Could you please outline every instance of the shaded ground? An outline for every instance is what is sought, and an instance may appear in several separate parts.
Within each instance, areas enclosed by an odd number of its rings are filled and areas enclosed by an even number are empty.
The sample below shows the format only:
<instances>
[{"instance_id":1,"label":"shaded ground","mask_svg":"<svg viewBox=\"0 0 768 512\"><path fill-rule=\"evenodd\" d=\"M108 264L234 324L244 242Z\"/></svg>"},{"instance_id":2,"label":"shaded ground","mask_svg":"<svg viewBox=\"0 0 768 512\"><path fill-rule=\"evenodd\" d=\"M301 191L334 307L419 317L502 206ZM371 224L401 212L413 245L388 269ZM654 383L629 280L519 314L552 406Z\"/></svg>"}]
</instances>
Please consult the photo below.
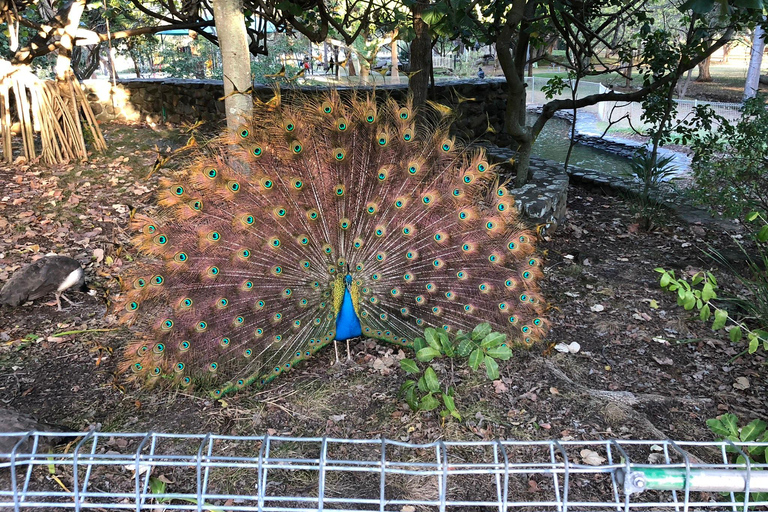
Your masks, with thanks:
<instances>
[{"instance_id":1,"label":"shaded ground","mask_svg":"<svg viewBox=\"0 0 768 512\"><path fill-rule=\"evenodd\" d=\"M104 296L71 295L82 304L59 311L41 302L15 309L0 308L0 400L7 406L76 430L206 432L246 435L328 436L358 438L388 438L417 443L435 440L658 438L713 440L705 420L730 411L742 418L767 417L763 354L728 361L741 350L676 306L673 295L660 291L654 267L674 268L678 273L713 266L701 253L708 243L730 248L729 236L708 225L691 225L674 221L651 233L639 231L628 202L577 186L569 190L568 218L563 227L540 246L546 253L543 291L552 307L550 341L529 351L516 350L513 359L501 365L501 381L491 384L484 376L455 371L457 405L465 420L442 422L436 415L412 413L396 395L406 377L396 361L405 356L399 349L369 341L353 342L354 364L333 365L333 349L328 349L263 390L247 390L217 402L205 396L125 388L115 365L129 333L116 327L105 300L119 288L115 279L134 257L127 230L129 208L152 204L152 191L164 169L145 179L157 156L152 146L181 146L188 136L109 124L104 127L111 153L84 164L51 171L22 165L0 168L0 283L35 253L61 252L88 263L87 276ZM582 346L578 354L563 354L551 349L554 343L575 341ZM749 387L735 386L738 377L746 377Z\"/></svg>"}]
</instances>

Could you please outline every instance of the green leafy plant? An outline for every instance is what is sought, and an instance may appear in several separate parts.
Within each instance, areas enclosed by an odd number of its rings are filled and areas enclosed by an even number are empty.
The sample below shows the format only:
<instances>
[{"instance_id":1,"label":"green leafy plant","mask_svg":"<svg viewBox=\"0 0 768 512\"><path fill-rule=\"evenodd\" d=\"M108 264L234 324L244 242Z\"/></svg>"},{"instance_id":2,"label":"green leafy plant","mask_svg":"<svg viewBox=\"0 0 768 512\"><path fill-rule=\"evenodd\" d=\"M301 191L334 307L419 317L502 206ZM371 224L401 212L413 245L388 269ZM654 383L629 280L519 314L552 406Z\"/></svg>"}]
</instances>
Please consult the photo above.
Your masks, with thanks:
<instances>
[{"instance_id":1,"label":"green leafy plant","mask_svg":"<svg viewBox=\"0 0 768 512\"><path fill-rule=\"evenodd\" d=\"M170 504L175 500L190 503L197 506L197 500L193 498L173 498L163 497L166 493L167 485L166 481L155 477L150 477L149 482L149 486L151 494L155 495L155 501L159 504ZM203 503L203 510L214 512L222 512L222 509Z\"/></svg>"},{"instance_id":2,"label":"green leafy plant","mask_svg":"<svg viewBox=\"0 0 768 512\"><path fill-rule=\"evenodd\" d=\"M734 319L726 309L717 306L713 301L718 298L717 293L717 282L715 276L710 272L698 272L692 276L690 282L685 278L676 276L674 271L656 267L655 271L661 274L659 283L662 288L677 294L677 303L688 311L696 309L699 313L699 318L703 321L713 320L711 328L715 331L729 327L728 333L731 341L735 343L740 342L746 337L748 344L746 351L751 354L757 351L761 343L764 350L768 351L768 331L761 328L750 329L744 322Z\"/></svg>"},{"instance_id":3,"label":"green leafy plant","mask_svg":"<svg viewBox=\"0 0 768 512\"><path fill-rule=\"evenodd\" d=\"M743 427L739 427L738 417L731 413L727 413L715 418L706 420L706 422L711 431L720 436L721 440L727 439L733 442L768 442L768 424L764 421L755 419ZM731 454L732 462L739 464L745 464L748 457L750 464L765 464L768 460L768 453L765 446L742 446L740 451L731 445L724 447L727 453ZM762 492L760 493L750 493L751 501L768 501L768 493ZM744 493L737 493L735 497L739 500L744 500ZM762 469L753 467L752 470L758 470Z\"/></svg>"},{"instance_id":4,"label":"green leafy plant","mask_svg":"<svg viewBox=\"0 0 768 512\"><path fill-rule=\"evenodd\" d=\"M425 329L424 338L415 338L414 345L417 360L423 363L430 363L436 359L447 358L454 362L466 363L474 372L483 366L489 379L494 380L499 379L499 366L497 360L508 360L513 355L506 343L506 335L492 331L490 324L484 323L479 325L470 333L459 332L452 340L447 333L431 328ZM441 382L435 369L431 364L422 369L418 363L411 359L402 359L400 363L402 370L418 379L409 379L400 387L400 393L413 411L432 411L444 405L439 414L445 418L449 415L461 421L461 416L456 407L455 400L455 388Z\"/></svg>"}]
</instances>

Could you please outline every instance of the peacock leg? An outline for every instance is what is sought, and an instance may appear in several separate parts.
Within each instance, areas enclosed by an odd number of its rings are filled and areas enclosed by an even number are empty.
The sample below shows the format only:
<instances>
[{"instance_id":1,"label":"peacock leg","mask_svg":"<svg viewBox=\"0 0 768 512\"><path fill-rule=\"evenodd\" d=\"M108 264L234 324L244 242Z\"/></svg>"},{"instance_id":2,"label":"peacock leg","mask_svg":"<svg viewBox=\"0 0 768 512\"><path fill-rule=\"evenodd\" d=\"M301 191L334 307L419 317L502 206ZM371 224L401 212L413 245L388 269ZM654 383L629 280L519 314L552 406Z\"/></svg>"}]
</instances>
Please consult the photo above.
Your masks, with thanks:
<instances>
[{"instance_id":1,"label":"peacock leg","mask_svg":"<svg viewBox=\"0 0 768 512\"><path fill-rule=\"evenodd\" d=\"M335 361L331 365L339 364L340 362L338 352L338 348L337 344L338 342L339 341L335 340L334 341Z\"/></svg>"},{"instance_id":2,"label":"peacock leg","mask_svg":"<svg viewBox=\"0 0 768 512\"><path fill-rule=\"evenodd\" d=\"M347 356L347 362L353 362L350 349L350 340L348 339L346 340Z\"/></svg>"}]
</instances>

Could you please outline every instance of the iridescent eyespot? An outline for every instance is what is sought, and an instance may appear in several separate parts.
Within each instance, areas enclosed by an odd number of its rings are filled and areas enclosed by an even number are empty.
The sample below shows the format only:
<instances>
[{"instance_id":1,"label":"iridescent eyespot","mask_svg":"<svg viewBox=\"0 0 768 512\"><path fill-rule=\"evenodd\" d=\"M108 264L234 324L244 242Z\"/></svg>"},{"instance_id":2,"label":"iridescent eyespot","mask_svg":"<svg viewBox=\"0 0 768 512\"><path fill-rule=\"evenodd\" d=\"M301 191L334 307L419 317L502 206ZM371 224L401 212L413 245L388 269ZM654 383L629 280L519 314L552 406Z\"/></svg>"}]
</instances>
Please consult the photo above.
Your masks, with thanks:
<instances>
[{"instance_id":1,"label":"iridescent eyespot","mask_svg":"<svg viewBox=\"0 0 768 512\"><path fill-rule=\"evenodd\" d=\"M384 226L378 225L380 226L376 226L374 233L375 233L375 236L380 237L384 236L386 234L386 230Z\"/></svg>"},{"instance_id":2,"label":"iridescent eyespot","mask_svg":"<svg viewBox=\"0 0 768 512\"><path fill-rule=\"evenodd\" d=\"M334 158L338 161L343 161L345 157L345 152L342 148L337 148L333 150Z\"/></svg>"},{"instance_id":3,"label":"iridescent eyespot","mask_svg":"<svg viewBox=\"0 0 768 512\"><path fill-rule=\"evenodd\" d=\"M219 270L218 267L214 266L212 266L208 268L207 272L209 276L215 276L219 274Z\"/></svg>"},{"instance_id":4,"label":"iridescent eyespot","mask_svg":"<svg viewBox=\"0 0 768 512\"><path fill-rule=\"evenodd\" d=\"M229 338L225 337L221 339L220 344L222 347L226 347L229 346L231 340Z\"/></svg>"},{"instance_id":5,"label":"iridescent eyespot","mask_svg":"<svg viewBox=\"0 0 768 512\"><path fill-rule=\"evenodd\" d=\"M197 211L201 211L203 207L203 202L200 200L195 200L188 203L187 203L193 210Z\"/></svg>"},{"instance_id":6,"label":"iridescent eyespot","mask_svg":"<svg viewBox=\"0 0 768 512\"><path fill-rule=\"evenodd\" d=\"M480 172L485 172L487 169L487 162L483 161L479 163L478 162L477 169Z\"/></svg>"},{"instance_id":7,"label":"iridescent eyespot","mask_svg":"<svg viewBox=\"0 0 768 512\"><path fill-rule=\"evenodd\" d=\"M165 245L168 241L167 237L164 235L157 235L154 239L155 242L160 245Z\"/></svg>"},{"instance_id":8,"label":"iridescent eyespot","mask_svg":"<svg viewBox=\"0 0 768 512\"><path fill-rule=\"evenodd\" d=\"M228 306L228 301L226 298L222 298L218 300L217 305L219 307L223 308L227 306Z\"/></svg>"},{"instance_id":9,"label":"iridescent eyespot","mask_svg":"<svg viewBox=\"0 0 768 512\"><path fill-rule=\"evenodd\" d=\"M249 135L249 130L245 128L244 128L240 130L239 134L241 138L247 138Z\"/></svg>"},{"instance_id":10,"label":"iridescent eyespot","mask_svg":"<svg viewBox=\"0 0 768 512\"><path fill-rule=\"evenodd\" d=\"M465 175L463 179L464 183L466 184L470 184L473 180L472 176L470 175Z\"/></svg>"},{"instance_id":11,"label":"iridescent eyespot","mask_svg":"<svg viewBox=\"0 0 768 512\"><path fill-rule=\"evenodd\" d=\"M268 243L273 248L279 248L281 244L281 242L278 238L274 237L270 239Z\"/></svg>"},{"instance_id":12,"label":"iridescent eyespot","mask_svg":"<svg viewBox=\"0 0 768 512\"><path fill-rule=\"evenodd\" d=\"M353 246L355 249L359 249L364 245L364 241L360 238L355 238L353 241Z\"/></svg>"},{"instance_id":13,"label":"iridescent eyespot","mask_svg":"<svg viewBox=\"0 0 768 512\"><path fill-rule=\"evenodd\" d=\"M238 192L240 189L240 185L238 182L234 181L230 181L228 184L228 188L233 192Z\"/></svg>"},{"instance_id":14,"label":"iridescent eyespot","mask_svg":"<svg viewBox=\"0 0 768 512\"><path fill-rule=\"evenodd\" d=\"M153 376L158 376L161 374L161 370L159 367L155 367L152 371Z\"/></svg>"},{"instance_id":15,"label":"iridescent eyespot","mask_svg":"<svg viewBox=\"0 0 768 512\"><path fill-rule=\"evenodd\" d=\"M238 254L240 258L244 259L248 259L251 255L251 252L247 249L242 249Z\"/></svg>"},{"instance_id":16,"label":"iridescent eyespot","mask_svg":"<svg viewBox=\"0 0 768 512\"><path fill-rule=\"evenodd\" d=\"M299 143L294 143L292 147L293 152L296 154L297 154L301 153L302 149L303 149L301 144Z\"/></svg>"},{"instance_id":17,"label":"iridescent eyespot","mask_svg":"<svg viewBox=\"0 0 768 512\"><path fill-rule=\"evenodd\" d=\"M492 221L488 221L485 226L487 230L493 230L495 227L496 226L494 222Z\"/></svg>"},{"instance_id":18,"label":"iridescent eyespot","mask_svg":"<svg viewBox=\"0 0 768 512\"><path fill-rule=\"evenodd\" d=\"M338 185L334 188L334 192L337 197L340 197L344 195L345 191L345 187L342 185Z\"/></svg>"},{"instance_id":19,"label":"iridescent eyespot","mask_svg":"<svg viewBox=\"0 0 768 512\"><path fill-rule=\"evenodd\" d=\"M273 181L269 179L265 178L260 181L260 182L262 186L266 189L271 189L274 185Z\"/></svg>"},{"instance_id":20,"label":"iridescent eyespot","mask_svg":"<svg viewBox=\"0 0 768 512\"><path fill-rule=\"evenodd\" d=\"M247 225L251 225L254 224L255 220L255 217L252 215L247 214L242 217L242 221Z\"/></svg>"},{"instance_id":21,"label":"iridescent eyespot","mask_svg":"<svg viewBox=\"0 0 768 512\"><path fill-rule=\"evenodd\" d=\"M447 152L451 150L452 146L452 142L449 140L445 140L441 145L441 149L445 152Z\"/></svg>"},{"instance_id":22,"label":"iridescent eyespot","mask_svg":"<svg viewBox=\"0 0 768 512\"><path fill-rule=\"evenodd\" d=\"M162 326L164 330L169 330L173 327L174 323L172 320L168 319L167 319L163 322Z\"/></svg>"},{"instance_id":23,"label":"iridescent eyespot","mask_svg":"<svg viewBox=\"0 0 768 512\"><path fill-rule=\"evenodd\" d=\"M407 120L409 117L409 111L405 106L398 111L398 117L402 120Z\"/></svg>"},{"instance_id":24,"label":"iridescent eyespot","mask_svg":"<svg viewBox=\"0 0 768 512\"><path fill-rule=\"evenodd\" d=\"M211 179L216 178L216 177L218 173L216 169L214 168L210 168L212 169L208 169L206 172L207 177Z\"/></svg>"},{"instance_id":25,"label":"iridescent eyespot","mask_svg":"<svg viewBox=\"0 0 768 512\"><path fill-rule=\"evenodd\" d=\"M153 277L151 281L153 285L161 285L164 283L164 279L161 275L157 275Z\"/></svg>"},{"instance_id":26,"label":"iridescent eyespot","mask_svg":"<svg viewBox=\"0 0 768 512\"><path fill-rule=\"evenodd\" d=\"M538 326L542 324L542 320L539 318L535 318L532 323L536 326Z\"/></svg>"},{"instance_id":27,"label":"iridescent eyespot","mask_svg":"<svg viewBox=\"0 0 768 512\"><path fill-rule=\"evenodd\" d=\"M193 300L189 298L183 298L179 306L183 309L187 309L191 308L193 304Z\"/></svg>"},{"instance_id":28,"label":"iridescent eyespot","mask_svg":"<svg viewBox=\"0 0 768 512\"><path fill-rule=\"evenodd\" d=\"M413 175L417 174L420 168L419 164L414 162L414 163L409 164L408 171L409 174Z\"/></svg>"},{"instance_id":29,"label":"iridescent eyespot","mask_svg":"<svg viewBox=\"0 0 768 512\"><path fill-rule=\"evenodd\" d=\"M276 216L280 218L285 217L286 213L287 215L287 211L285 208L279 207L277 209L276 207L273 211Z\"/></svg>"},{"instance_id":30,"label":"iridescent eyespot","mask_svg":"<svg viewBox=\"0 0 768 512\"><path fill-rule=\"evenodd\" d=\"M249 357L251 356L253 352L252 349L246 349L243 354L245 357Z\"/></svg>"},{"instance_id":31,"label":"iridescent eyespot","mask_svg":"<svg viewBox=\"0 0 768 512\"><path fill-rule=\"evenodd\" d=\"M382 147L386 146L388 141L386 134L381 133L377 137L378 145Z\"/></svg>"},{"instance_id":32,"label":"iridescent eyespot","mask_svg":"<svg viewBox=\"0 0 768 512\"><path fill-rule=\"evenodd\" d=\"M215 372L218 368L218 364L215 362L213 362L209 364L209 369L211 372ZM216 390L219 391L220 394L220 390Z\"/></svg>"},{"instance_id":33,"label":"iridescent eyespot","mask_svg":"<svg viewBox=\"0 0 768 512\"><path fill-rule=\"evenodd\" d=\"M316 220L319 216L319 214L317 210L313 209L306 211L306 214L310 221L311 220Z\"/></svg>"},{"instance_id":34,"label":"iridescent eyespot","mask_svg":"<svg viewBox=\"0 0 768 512\"><path fill-rule=\"evenodd\" d=\"M259 146L257 146L253 148L252 153L253 156L258 157L262 156L263 152L263 149Z\"/></svg>"},{"instance_id":35,"label":"iridescent eyespot","mask_svg":"<svg viewBox=\"0 0 768 512\"><path fill-rule=\"evenodd\" d=\"M376 118L375 114L376 113L372 111L368 111L365 118L368 123L370 124L374 122Z\"/></svg>"},{"instance_id":36,"label":"iridescent eyespot","mask_svg":"<svg viewBox=\"0 0 768 512\"><path fill-rule=\"evenodd\" d=\"M185 367L184 363L180 363L177 363L175 367L175 371L180 372L182 372L183 371Z\"/></svg>"},{"instance_id":37,"label":"iridescent eyespot","mask_svg":"<svg viewBox=\"0 0 768 512\"><path fill-rule=\"evenodd\" d=\"M401 208L404 206L404 202L401 200L399 199L395 201L395 204L396 208L400 209Z\"/></svg>"},{"instance_id":38,"label":"iridescent eyespot","mask_svg":"<svg viewBox=\"0 0 768 512\"><path fill-rule=\"evenodd\" d=\"M345 131L346 130L348 125L345 119L340 119L338 120L337 121L337 126L338 130L343 131Z\"/></svg>"},{"instance_id":39,"label":"iridescent eyespot","mask_svg":"<svg viewBox=\"0 0 768 512\"><path fill-rule=\"evenodd\" d=\"M253 288L254 284L252 281L246 281L243 285L243 287L244 289L249 290Z\"/></svg>"},{"instance_id":40,"label":"iridescent eyespot","mask_svg":"<svg viewBox=\"0 0 768 512\"><path fill-rule=\"evenodd\" d=\"M327 101L324 101L322 105L322 111L327 114L328 114L332 113L333 109L331 104Z\"/></svg>"},{"instance_id":41,"label":"iridescent eyespot","mask_svg":"<svg viewBox=\"0 0 768 512\"><path fill-rule=\"evenodd\" d=\"M142 371L143 370L143 366L139 363L136 363L132 365L132 370L137 373Z\"/></svg>"},{"instance_id":42,"label":"iridescent eyespot","mask_svg":"<svg viewBox=\"0 0 768 512\"><path fill-rule=\"evenodd\" d=\"M377 205L374 203L368 203L366 210L368 214L375 214L377 211Z\"/></svg>"},{"instance_id":43,"label":"iridescent eyespot","mask_svg":"<svg viewBox=\"0 0 768 512\"><path fill-rule=\"evenodd\" d=\"M290 132L294 131L295 127L295 124L292 122L288 121L285 125L285 127L286 131Z\"/></svg>"},{"instance_id":44,"label":"iridescent eyespot","mask_svg":"<svg viewBox=\"0 0 768 512\"><path fill-rule=\"evenodd\" d=\"M375 257L376 257L377 261L384 261L386 257L385 253L383 252L378 252Z\"/></svg>"},{"instance_id":45,"label":"iridescent eyespot","mask_svg":"<svg viewBox=\"0 0 768 512\"><path fill-rule=\"evenodd\" d=\"M292 182L294 189L299 190L303 187L303 181L299 179L294 179Z\"/></svg>"},{"instance_id":46,"label":"iridescent eyespot","mask_svg":"<svg viewBox=\"0 0 768 512\"><path fill-rule=\"evenodd\" d=\"M385 181L388 175L388 174L386 170L383 170L378 173L378 179L381 181Z\"/></svg>"},{"instance_id":47,"label":"iridescent eyespot","mask_svg":"<svg viewBox=\"0 0 768 512\"><path fill-rule=\"evenodd\" d=\"M206 330L208 325L207 322L203 321L200 321L196 326L196 327L198 331L202 331Z\"/></svg>"},{"instance_id":48,"label":"iridescent eyespot","mask_svg":"<svg viewBox=\"0 0 768 512\"><path fill-rule=\"evenodd\" d=\"M132 302L127 305L126 304L126 309L133 311L137 310L139 308L139 304L136 302Z\"/></svg>"},{"instance_id":49,"label":"iridescent eyespot","mask_svg":"<svg viewBox=\"0 0 768 512\"><path fill-rule=\"evenodd\" d=\"M218 242L221 238L221 237L220 233L216 231L213 231L209 233L208 232L207 239L211 241Z\"/></svg>"},{"instance_id":50,"label":"iridescent eyespot","mask_svg":"<svg viewBox=\"0 0 768 512\"><path fill-rule=\"evenodd\" d=\"M272 270L273 274L278 275L280 275L282 272L282 268L279 266L274 266Z\"/></svg>"},{"instance_id":51,"label":"iridescent eyespot","mask_svg":"<svg viewBox=\"0 0 768 512\"><path fill-rule=\"evenodd\" d=\"M180 196L184 194L184 188L181 186L177 186L173 189L173 193L178 196Z\"/></svg>"},{"instance_id":52,"label":"iridescent eyespot","mask_svg":"<svg viewBox=\"0 0 768 512\"><path fill-rule=\"evenodd\" d=\"M183 252L179 252L174 256L174 260L181 263L185 262L189 259L187 254Z\"/></svg>"}]
</instances>

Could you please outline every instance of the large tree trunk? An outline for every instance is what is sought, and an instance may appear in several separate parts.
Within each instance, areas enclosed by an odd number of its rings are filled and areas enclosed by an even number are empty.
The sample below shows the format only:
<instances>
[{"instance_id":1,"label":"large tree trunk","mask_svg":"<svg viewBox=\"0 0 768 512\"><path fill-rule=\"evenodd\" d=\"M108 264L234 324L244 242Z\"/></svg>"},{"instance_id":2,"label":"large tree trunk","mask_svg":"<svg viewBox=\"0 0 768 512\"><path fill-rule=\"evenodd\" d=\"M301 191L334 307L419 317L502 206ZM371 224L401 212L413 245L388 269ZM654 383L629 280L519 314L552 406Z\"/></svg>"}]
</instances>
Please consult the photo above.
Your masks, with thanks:
<instances>
[{"instance_id":1,"label":"large tree trunk","mask_svg":"<svg viewBox=\"0 0 768 512\"><path fill-rule=\"evenodd\" d=\"M411 44L409 71L409 87L413 97L413 103L415 107L420 107L426 103L430 75L431 57L431 38L428 25L422 18L422 13L429 5L429 0L419 0L414 3L411 8L415 37Z\"/></svg>"},{"instance_id":2,"label":"large tree trunk","mask_svg":"<svg viewBox=\"0 0 768 512\"><path fill-rule=\"evenodd\" d=\"M397 39L397 32L395 32L391 44L391 78L393 83L399 83L399 69L398 71L399 61Z\"/></svg>"},{"instance_id":3,"label":"large tree trunk","mask_svg":"<svg viewBox=\"0 0 768 512\"><path fill-rule=\"evenodd\" d=\"M250 54L244 17L242 0L217 0L213 2L214 17L222 59L224 79L225 105L227 125L230 129L235 129L251 116L253 105L253 101L250 93L245 93L252 87L252 78L250 64Z\"/></svg>"},{"instance_id":4,"label":"large tree trunk","mask_svg":"<svg viewBox=\"0 0 768 512\"><path fill-rule=\"evenodd\" d=\"M750 59L745 86L744 97L745 100L756 96L759 86L761 64L765 45L763 25L758 24L755 28Z\"/></svg>"},{"instance_id":5,"label":"large tree trunk","mask_svg":"<svg viewBox=\"0 0 768 512\"><path fill-rule=\"evenodd\" d=\"M56 66L56 78L60 81L65 80L70 76L71 70L72 49L74 45L75 35L86 4L86 0L76 0L71 6L67 16L67 21L64 27L64 32L61 37Z\"/></svg>"},{"instance_id":6,"label":"large tree trunk","mask_svg":"<svg viewBox=\"0 0 768 512\"><path fill-rule=\"evenodd\" d=\"M713 80L710 71L710 67L711 57L708 57L698 64L698 75L696 79L697 82L710 82Z\"/></svg>"}]
</instances>

